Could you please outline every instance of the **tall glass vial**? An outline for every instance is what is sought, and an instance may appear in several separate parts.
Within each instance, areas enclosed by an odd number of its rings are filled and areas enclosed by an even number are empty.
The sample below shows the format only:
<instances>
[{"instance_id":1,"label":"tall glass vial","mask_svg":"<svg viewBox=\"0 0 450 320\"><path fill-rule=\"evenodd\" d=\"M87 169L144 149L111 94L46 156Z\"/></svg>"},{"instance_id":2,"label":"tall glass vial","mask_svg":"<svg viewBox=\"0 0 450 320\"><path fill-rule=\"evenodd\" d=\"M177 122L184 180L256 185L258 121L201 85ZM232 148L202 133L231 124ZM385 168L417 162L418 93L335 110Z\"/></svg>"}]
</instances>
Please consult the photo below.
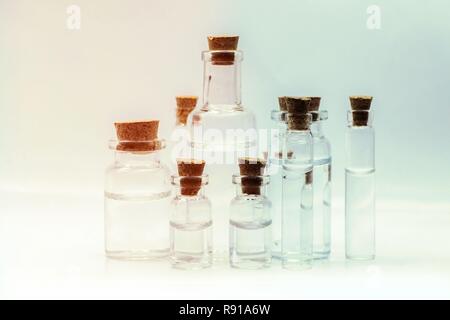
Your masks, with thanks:
<instances>
[{"instance_id":1,"label":"tall glass vial","mask_svg":"<svg viewBox=\"0 0 450 320\"><path fill-rule=\"evenodd\" d=\"M310 98L295 98L287 97L288 112L287 119L288 127L285 139L283 164L282 207L282 267L288 269L307 269L312 266L313 254L313 189L312 185L313 179L313 143L310 130L311 116L308 112L308 107L310 102Z\"/></svg>"},{"instance_id":2,"label":"tall glass vial","mask_svg":"<svg viewBox=\"0 0 450 320\"><path fill-rule=\"evenodd\" d=\"M375 137L374 130L372 126L372 113L370 109L372 97L364 96L355 96L350 98L352 110L348 114L348 125L346 133L346 173L345 196L345 223L346 255L347 259L358 260L371 260L375 258Z\"/></svg>"},{"instance_id":3,"label":"tall glass vial","mask_svg":"<svg viewBox=\"0 0 450 320\"><path fill-rule=\"evenodd\" d=\"M267 173L270 177L270 183L267 188L268 190L268 196L272 204L272 254L273 258L281 259L281 230L282 202L282 169L283 147L286 131L286 115L287 107L285 101L285 97L279 97L279 110L273 110L271 113L271 118L273 125L273 129L271 133L271 137L270 150L268 156L268 164Z\"/></svg>"},{"instance_id":4,"label":"tall glass vial","mask_svg":"<svg viewBox=\"0 0 450 320\"><path fill-rule=\"evenodd\" d=\"M106 255L111 258L133 260L142 260L163 258L169 255L169 215L171 191L169 181L169 169L160 162L160 154L164 146L164 141L157 139L158 121L143 121L141 122L123 122L115 124L119 143L113 141L109 144L115 153L115 162L106 170L105 183L105 245Z\"/></svg>"},{"instance_id":5,"label":"tall glass vial","mask_svg":"<svg viewBox=\"0 0 450 320\"><path fill-rule=\"evenodd\" d=\"M233 182L236 186L236 195L232 200L230 206L230 265L235 268L250 269L258 269L270 267L272 257L271 250L272 246L271 213L271 203L266 194L266 187L269 182L269 177L261 175L264 169L265 163L263 160L246 158L240 165L241 175L233 175Z\"/></svg>"},{"instance_id":6,"label":"tall glass vial","mask_svg":"<svg viewBox=\"0 0 450 320\"><path fill-rule=\"evenodd\" d=\"M208 175L202 175L205 162L192 160L178 160L178 171L179 175L172 176L172 184L176 187L177 191L175 198L172 201L172 206L170 222L171 258L172 266L176 268L187 269L198 269L210 267L212 263L212 227L211 204L209 200L204 193L204 188L208 183Z\"/></svg>"},{"instance_id":7,"label":"tall glass vial","mask_svg":"<svg viewBox=\"0 0 450 320\"><path fill-rule=\"evenodd\" d=\"M312 121L310 129L313 139L313 190L314 194L313 211L313 253L314 259L327 259L331 251L331 149L329 141L324 135L322 127L322 123L329 118L326 110L319 111L321 97L311 97L311 101L309 109L312 117Z\"/></svg>"},{"instance_id":8,"label":"tall glass vial","mask_svg":"<svg viewBox=\"0 0 450 320\"><path fill-rule=\"evenodd\" d=\"M233 197L234 192L232 184L224 184L223 181L228 181L234 172L238 156L251 155L257 143L255 118L253 114L244 108L241 101L241 64L243 57L242 52L237 50L238 36L220 37L210 36L208 40L210 50L202 53L202 58L204 63L203 90L203 106L193 111L189 116L188 122L190 126L191 144L194 158L205 160L208 164L207 172L210 178L209 193L212 204L213 220L213 229L214 257L216 261L225 261L228 256L228 241L229 199Z\"/></svg>"}]
</instances>

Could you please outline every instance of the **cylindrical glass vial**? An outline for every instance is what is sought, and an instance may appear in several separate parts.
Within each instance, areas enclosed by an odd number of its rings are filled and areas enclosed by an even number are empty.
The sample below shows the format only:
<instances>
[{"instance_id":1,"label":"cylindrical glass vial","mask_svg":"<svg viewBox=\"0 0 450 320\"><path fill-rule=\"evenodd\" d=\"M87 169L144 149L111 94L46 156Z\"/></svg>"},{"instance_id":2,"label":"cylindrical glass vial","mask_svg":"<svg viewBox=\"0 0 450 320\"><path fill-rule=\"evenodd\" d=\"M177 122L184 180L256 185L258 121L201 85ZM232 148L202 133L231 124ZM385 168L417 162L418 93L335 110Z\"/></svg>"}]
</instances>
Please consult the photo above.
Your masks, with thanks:
<instances>
[{"instance_id":1,"label":"cylindrical glass vial","mask_svg":"<svg viewBox=\"0 0 450 320\"><path fill-rule=\"evenodd\" d=\"M250 269L257 269L266 268L271 265L272 232L271 227L272 222L271 217L271 202L266 196L266 187L269 183L269 176L247 176L233 175L233 182L236 186L236 196L232 199L230 207L230 265L235 268Z\"/></svg>"},{"instance_id":2,"label":"cylindrical glass vial","mask_svg":"<svg viewBox=\"0 0 450 320\"><path fill-rule=\"evenodd\" d=\"M158 121L144 122L116 123L117 134L120 142L111 141L110 146L115 152L115 162L107 169L105 179L105 245L106 255L111 258L130 260L142 260L162 258L169 255L169 221L170 197L171 193L168 168L160 162L160 154L165 142L156 138Z\"/></svg>"},{"instance_id":3,"label":"cylindrical glass vial","mask_svg":"<svg viewBox=\"0 0 450 320\"><path fill-rule=\"evenodd\" d=\"M287 98L288 108L289 108L287 117L288 127L284 145L282 197L282 267L288 269L308 269L312 267L313 253L313 144L311 133L309 129L311 121L311 115L304 113L295 113L298 108L299 112L306 112L310 99L308 98Z\"/></svg>"},{"instance_id":4,"label":"cylindrical glass vial","mask_svg":"<svg viewBox=\"0 0 450 320\"><path fill-rule=\"evenodd\" d=\"M172 176L172 184L176 186L177 192L175 197L172 201L172 207L170 223L171 261L173 267L183 269L198 269L210 267L212 263L212 227L211 204L209 200L204 193L204 186L208 184L208 176L178 176Z\"/></svg>"},{"instance_id":5,"label":"cylindrical glass vial","mask_svg":"<svg viewBox=\"0 0 450 320\"><path fill-rule=\"evenodd\" d=\"M314 192L313 215L313 224L314 228L313 233L314 237L313 242L313 253L314 259L327 259L331 251L331 149L329 141L323 134L322 125L323 121L328 120L328 115L327 111L316 111L311 113L312 117L312 121L310 129L313 139L313 150L314 154L313 163L313 188Z\"/></svg>"},{"instance_id":6,"label":"cylindrical glass vial","mask_svg":"<svg viewBox=\"0 0 450 320\"><path fill-rule=\"evenodd\" d=\"M346 173L345 196L345 223L346 255L347 259L358 260L371 260L375 258L375 183L374 130L372 126L372 115L369 110L371 102L365 110L353 110L348 112L348 125L346 133ZM352 100L352 107L359 101ZM370 97L364 97L367 99L373 99Z\"/></svg>"},{"instance_id":7,"label":"cylindrical glass vial","mask_svg":"<svg viewBox=\"0 0 450 320\"><path fill-rule=\"evenodd\" d=\"M272 254L273 258L281 259L281 229L282 201L282 169L283 147L286 131L286 111L280 110L273 110L271 113L271 119L274 124L271 135L270 150L268 156L268 166L267 173L270 177L270 183L267 188L268 190L268 196L272 204L272 237L273 241L272 250ZM280 108L282 103L281 100L286 97L280 97Z\"/></svg>"}]
</instances>

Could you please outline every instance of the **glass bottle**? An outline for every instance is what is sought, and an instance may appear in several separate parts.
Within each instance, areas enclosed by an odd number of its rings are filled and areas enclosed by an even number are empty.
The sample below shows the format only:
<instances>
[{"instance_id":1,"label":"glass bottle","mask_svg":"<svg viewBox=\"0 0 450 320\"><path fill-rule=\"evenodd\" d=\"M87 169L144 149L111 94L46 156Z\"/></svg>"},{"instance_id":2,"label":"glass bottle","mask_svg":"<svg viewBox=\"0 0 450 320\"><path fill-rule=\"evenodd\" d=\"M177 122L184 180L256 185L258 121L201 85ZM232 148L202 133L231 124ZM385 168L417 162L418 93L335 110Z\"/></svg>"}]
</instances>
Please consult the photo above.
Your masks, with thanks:
<instances>
[{"instance_id":1,"label":"glass bottle","mask_svg":"<svg viewBox=\"0 0 450 320\"><path fill-rule=\"evenodd\" d=\"M348 125L346 133L346 165L345 204L345 225L346 255L347 259L358 260L371 260L375 258L375 137L374 130L372 126L372 113L370 109L372 97L360 96L350 97L352 110L348 114Z\"/></svg>"},{"instance_id":2,"label":"glass bottle","mask_svg":"<svg viewBox=\"0 0 450 320\"><path fill-rule=\"evenodd\" d=\"M191 160L178 160L178 175L172 175L172 184L176 186L177 192L175 197L172 201L172 206L170 222L171 250L171 256L172 266L176 268L187 269L198 269L210 267L212 263L212 227L211 204L209 200L204 193L204 188L208 183L208 176L202 174L206 162Z\"/></svg>"},{"instance_id":3,"label":"glass bottle","mask_svg":"<svg viewBox=\"0 0 450 320\"><path fill-rule=\"evenodd\" d=\"M272 256L271 203L266 194L266 187L269 183L269 177L262 174L265 164L264 160L245 158L240 165L240 169L241 175L233 175L233 182L236 186L236 195L232 200L230 206L230 235L229 239L230 243L230 265L235 268L250 269L258 269L270 267Z\"/></svg>"},{"instance_id":4,"label":"glass bottle","mask_svg":"<svg viewBox=\"0 0 450 320\"><path fill-rule=\"evenodd\" d=\"M312 266L313 252L313 189L312 185L313 179L313 143L310 130L311 116L308 112L308 107L310 102L310 98L300 98L288 97L286 101L288 108L287 122L288 127L285 139L283 164L282 207L282 267L288 269L307 269Z\"/></svg>"},{"instance_id":5,"label":"glass bottle","mask_svg":"<svg viewBox=\"0 0 450 320\"><path fill-rule=\"evenodd\" d=\"M272 250L272 254L273 258L281 259L281 230L282 202L282 168L283 150L282 150L286 132L286 115L287 107L285 101L285 97L279 97L279 110L272 110L271 115L271 119L274 125L271 134L271 140L270 149L268 157L268 166L267 173L270 177L270 183L267 188L269 198L272 204L272 237L273 241Z\"/></svg>"},{"instance_id":6,"label":"glass bottle","mask_svg":"<svg viewBox=\"0 0 450 320\"><path fill-rule=\"evenodd\" d=\"M257 138L255 119L254 114L244 108L241 101L241 64L243 57L242 52L237 50L238 36L220 37L210 36L208 40L210 50L202 52L202 58L204 63L203 90L203 105L189 115L188 122L190 127L191 145L194 158L205 160L208 164L207 170L210 178L209 195L212 203L213 221L213 228L214 258L217 262L226 260L228 256L228 239L229 199L233 197L234 192L232 184L223 182L228 181L236 169L236 163L239 156L253 155L252 150L256 148Z\"/></svg>"},{"instance_id":7,"label":"glass bottle","mask_svg":"<svg viewBox=\"0 0 450 320\"><path fill-rule=\"evenodd\" d=\"M331 251L331 149L329 141L323 134L322 125L323 121L328 120L328 113L324 110L319 111L321 97L311 97L311 101L309 110L312 116L312 121L310 129L313 139L313 190L314 194L313 211L313 224L314 228L313 233L314 237L313 242L313 253L314 259L327 259Z\"/></svg>"},{"instance_id":8,"label":"glass bottle","mask_svg":"<svg viewBox=\"0 0 450 320\"><path fill-rule=\"evenodd\" d=\"M169 169L160 162L160 154L164 147L164 141L157 138L159 121L154 121L130 122L123 122L115 123L118 141L111 141L110 146L115 152L115 162L107 169L105 177L105 245L106 255L111 258L131 260L142 260L163 258L169 255L169 215L171 191L169 181Z\"/></svg>"}]
</instances>

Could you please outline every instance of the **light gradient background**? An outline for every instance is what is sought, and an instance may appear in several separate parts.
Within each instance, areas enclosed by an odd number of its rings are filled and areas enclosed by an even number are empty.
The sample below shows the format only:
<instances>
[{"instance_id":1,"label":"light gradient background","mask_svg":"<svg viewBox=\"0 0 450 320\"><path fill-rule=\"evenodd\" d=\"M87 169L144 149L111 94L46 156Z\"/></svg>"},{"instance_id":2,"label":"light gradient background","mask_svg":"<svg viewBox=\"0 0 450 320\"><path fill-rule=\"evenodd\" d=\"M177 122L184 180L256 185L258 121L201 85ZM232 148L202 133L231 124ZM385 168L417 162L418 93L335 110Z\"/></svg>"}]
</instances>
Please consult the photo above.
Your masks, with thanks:
<instances>
[{"instance_id":1,"label":"light gradient background","mask_svg":"<svg viewBox=\"0 0 450 320\"><path fill-rule=\"evenodd\" d=\"M244 52L242 91L244 105L255 113L260 127L270 127L269 111L277 106L277 95L318 95L323 97L323 107L330 112L324 129L332 144L333 158L333 191L335 203L342 203L344 192L344 133L349 95L360 94L373 95L376 136L377 198L379 208L390 207L385 225L411 223L418 228L401 238L405 244L416 235L424 237L443 228L442 237L429 238L429 246L439 243L439 252L446 251L445 262L450 263L448 237L443 239L450 224L450 89L450 2L445 0L414 1L398 0L321 0L243 1L179 0L159 1L137 0L0 0L0 188L3 192L2 229L4 234L12 233L24 247L28 242L25 232L31 232L37 242L46 232L36 232L49 210L58 211L57 224L51 231L55 236L42 244L55 243L57 237L72 233L54 230L71 224L74 240L65 239L76 247L78 236L75 219L89 212L92 225L101 228L104 168L113 160L106 141L113 136L113 121L156 117L161 120L161 136L167 136L174 124L175 95L184 94L202 95L202 64L199 53L207 47L207 34L240 34L239 46ZM67 7L73 4L81 7L81 30L73 31L66 27ZM366 26L369 4L381 7L381 30L371 30ZM430 208L438 208L437 219L426 215ZM72 196L84 199L82 204L63 200ZM103 231L88 228L85 239ZM94 248L101 254L101 235ZM419 255L409 246L411 256ZM7 288L20 288L16 282ZM338 215L336 226L343 226ZM393 227L394 239L400 238ZM42 270L49 270L43 261Z\"/></svg>"}]
</instances>

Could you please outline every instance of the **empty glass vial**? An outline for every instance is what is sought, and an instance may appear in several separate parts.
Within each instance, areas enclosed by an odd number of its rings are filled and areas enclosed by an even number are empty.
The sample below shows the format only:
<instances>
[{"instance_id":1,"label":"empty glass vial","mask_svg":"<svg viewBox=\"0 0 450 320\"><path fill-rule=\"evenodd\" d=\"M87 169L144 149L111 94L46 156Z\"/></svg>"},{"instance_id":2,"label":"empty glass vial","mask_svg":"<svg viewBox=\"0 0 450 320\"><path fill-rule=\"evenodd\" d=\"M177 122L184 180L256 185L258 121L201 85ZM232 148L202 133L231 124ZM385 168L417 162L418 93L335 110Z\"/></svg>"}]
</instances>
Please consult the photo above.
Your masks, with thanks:
<instances>
[{"instance_id":1,"label":"empty glass vial","mask_svg":"<svg viewBox=\"0 0 450 320\"><path fill-rule=\"evenodd\" d=\"M212 204L213 222L214 261L219 262L226 262L229 250L228 244L229 201L234 196L233 184L223 182L228 181L235 172L235 165L239 156L250 155L257 142L256 131L256 123L254 114L244 107L241 100L241 65L243 58L243 53L237 49L239 36L209 36L208 40L209 50L202 53L202 57L204 65L203 82L203 104L189 115L188 119L193 157L204 160L208 163L207 172L210 178L209 194Z\"/></svg>"},{"instance_id":2,"label":"empty glass vial","mask_svg":"<svg viewBox=\"0 0 450 320\"><path fill-rule=\"evenodd\" d=\"M110 146L115 152L115 162L107 169L105 179L105 245L106 255L111 258L135 260L141 260L162 258L169 255L169 223L170 197L171 193L168 168L160 162L160 154L164 146L164 141L157 138L159 121L143 121L141 122L125 122L115 123L118 141L111 141Z\"/></svg>"},{"instance_id":3,"label":"empty glass vial","mask_svg":"<svg viewBox=\"0 0 450 320\"><path fill-rule=\"evenodd\" d=\"M311 97L311 101L309 109L312 117L312 121L310 129L313 139L313 191L314 195L313 210L313 253L314 259L327 259L331 251L331 149L329 141L323 134L322 125L323 121L328 120L328 115L327 111L319 110L321 97Z\"/></svg>"},{"instance_id":4,"label":"empty glass vial","mask_svg":"<svg viewBox=\"0 0 450 320\"><path fill-rule=\"evenodd\" d=\"M358 260L371 260L375 258L375 147L374 149L375 139L374 130L372 126L372 113L370 109L372 97L362 96L355 96L350 98L352 110L348 114L348 125L346 133L346 165L345 204L345 225L346 255L347 259Z\"/></svg>"},{"instance_id":5,"label":"empty glass vial","mask_svg":"<svg viewBox=\"0 0 450 320\"><path fill-rule=\"evenodd\" d=\"M267 188L268 196L272 204L272 237L273 241L272 250L272 258L281 259L281 230L282 202L282 167L283 149L282 151L286 130L286 108L285 97L279 97L279 110L274 110L271 112L271 116L273 127L271 134L270 149L268 156L268 164L267 173L270 177L270 183Z\"/></svg>"},{"instance_id":6,"label":"empty glass vial","mask_svg":"<svg viewBox=\"0 0 450 320\"><path fill-rule=\"evenodd\" d=\"M229 226L230 234L229 238L230 244L230 265L235 268L250 269L258 269L270 267L272 257L271 250L272 246L271 215L271 202L266 196L266 187L269 182L269 176L260 175L266 163L261 160L246 159L240 166L241 175L233 175L233 182L236 186L236 195L232 200L230 206L230 222Z\"/></svg>"},{"instance_id":7,"label":"empty glass vial","mask_svg":"<svg viewBox=\"0 0 450 320\"><path fill-rule=\"evenodd\" d=\"M308 112L308 107L310 102L310 98L294 98L288 97L286 101L288 106L287 123L288 127L285 139L283 157L282 212L282 267L288 269L307 269L312 266L313 254L313 189L312 185L313 179L313 143L310 131L311 116Z\"/></svg>"},{"instance_id":8,"label":"empty glass vial","mask_svg":"<svg viewBox=\"0 0 450 320\"><path fill-rule=\"evenodd\" d=\"M192 160L178 160L178 171L179 175L172 176L172 184L176 187L177 191L175 198L172 201L172 206L170 222L171 260L173 267L184 269L198 269L210 267L212 263L212 227L211 204L209 200L204 193L204 186L208 184L208 175L202 175L205 162Z\"/></svg>"}]
</instances>

